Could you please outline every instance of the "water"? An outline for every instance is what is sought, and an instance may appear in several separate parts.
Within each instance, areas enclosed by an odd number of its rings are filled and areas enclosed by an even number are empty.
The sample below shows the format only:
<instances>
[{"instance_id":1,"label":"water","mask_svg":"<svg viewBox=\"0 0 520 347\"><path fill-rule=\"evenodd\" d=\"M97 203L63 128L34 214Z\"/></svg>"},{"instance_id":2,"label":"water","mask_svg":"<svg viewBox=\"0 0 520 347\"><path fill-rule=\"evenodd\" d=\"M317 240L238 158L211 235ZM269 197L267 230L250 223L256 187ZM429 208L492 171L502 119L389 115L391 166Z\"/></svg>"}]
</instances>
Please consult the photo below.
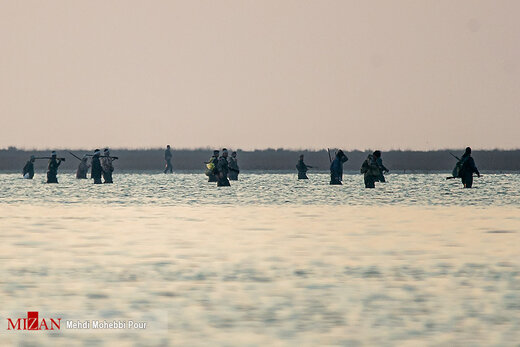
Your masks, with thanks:
<instances>
[{"instance_id":1,"label":"water","mask_svg":"<svg viewBox=\"0 0 520 347\"><path fill-rule=\"evenodd\" d=\"M0 202L6 204L77 204L141 205L177 206L182 205L312 205L358 205L362 206L375 205L391 205L408 206L413 205L436 206L520 206L520 174L489 174L475 180L474 189L469 191L462 188L460 180L445 180L447 174L405 174L389 175L387 183L378 185L378 190L365 190L362 175L344 175L344 186L330 186L328 174L313 174L310 180L296 180L296 174L268 174L256 173L242 174L238 182L233 182L231 187L216 188L214 183L208 183L205 175L191 173L170 175L142 173L129 173L116 175L116 184L108 185L94 186L91 180L76 180L72 173L59 175L60 185L41 184L45 181L44 175L36 176L34 180L24 180L17 174L0 174Z\"/></svg>"},{"instance_id":2,"label":"water","mask_svg":"<svg viewBox=\"0 0 520 347\"><path fill-rule=\"evenodd\" d=\"M362 176L347 175L343 186L329 186L327 175L312 175L310 181L295 181L295 174L245 174L230 188L217 188L198 174L157 175L130 173L115 176L116 184L96 186L61 173L59 186L42 184L42 175L32 181L20 179L18 175L0 174L0 298L1 302L0 345L115 345L120 346L213 345L336 345L351 346L374 345L493 345L516 346L520 338L520 175L488 175L475 181L475 189L464 190L456 180L445 181L445 175L392 175L375 190L364 190ZM141 331L96 331L20 332L6 331L5 316L31 310L72 319L114 319L143 318L161 328Z\"/></svg>"}]
</instances>

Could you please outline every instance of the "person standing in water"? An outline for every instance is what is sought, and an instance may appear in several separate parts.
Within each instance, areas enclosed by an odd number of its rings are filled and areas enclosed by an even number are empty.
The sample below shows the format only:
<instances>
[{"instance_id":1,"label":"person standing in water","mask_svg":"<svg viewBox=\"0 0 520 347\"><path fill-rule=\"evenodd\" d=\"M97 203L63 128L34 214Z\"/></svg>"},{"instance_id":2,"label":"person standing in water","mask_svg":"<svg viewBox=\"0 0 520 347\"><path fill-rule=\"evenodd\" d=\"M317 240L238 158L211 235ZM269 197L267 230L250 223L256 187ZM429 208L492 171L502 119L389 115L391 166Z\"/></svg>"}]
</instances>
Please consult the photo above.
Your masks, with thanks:
<instances>
[{"instance_id":1,"label":"person standing in water","mask_svg":"<svg viewBox=\"0 0 520 347\"><path fill-rule=\"evenodd\" d=\"M102 168L100 160L100 150L96 149L92 158L91 163L91 178L94 179L94 184L101 184Z\"/></svg>"},{"instance_id":2,"label":"person standing in water","mask_svg":"<svg viewBox=\"0 0 520 347\"><path fill-rule=\"evenodd\" d=\"M306 174L309 168L312 168L312 166L309 166L304 163L304 156L302 153L299 157L299 161L297 162L296 166L298 173L298 179L308 179L307 175Z\"/></svg>"},{"instance_id":3,"label":"person standing in water","mask_svg":"<svg viewBox=\"0 0 520 347\"><path fill-rule=\"evenodd\" d=\"M23 177L27 179L33 179L34 175L34 168L35 156L33 155L31 155L30 159L25 165L23 169Z\"/></svg>"},{"instance_id":4,"label":"person standing in water","mask_svg":"<svg viewBox=\"0 0 520 347\"><path fill-rule=\"evenodd\" d=\"M88 156L84 155L80 162L80 163L77 169L76 178L79 179L87 179L87 174L90 167L87 160L88 160Z\"/></svg>"},{"instance_id":5,"label":"person standing in water","mask_svg":"<svg viewBox=\"0 0 520 347\"><path fill-rule=\"evenodd\" d=\"M384 175L384 173L388 173L389 171L383 164L381 156L382 154L380 150L376 150L373 154L373 155L375 158L375 162L377 166L379 171L379 175L377 179L377 181L382 182L386 182Z\"/></svg>"},{"instance_id":6,"label":"person standing in water","mask_svg":"<svg viewBox=\"0 0 520 347\"><path fill-rule=\"evenodd\" d=\"M55 151L52 151L50 160L49 161L47 175L47 183L58 183L57 175L58 169L61 163L61 159L57 158L57 155Z\"/></svg>"},{"instance_id":7,"label":"person standing in water","mask_svg":"<svg viewBox=\"0 0 520 347\"><path fill-rule=\"evenodd\" d=\"M472 151L470 147L467 147L462 157L461 156L462 166L460 171L460 175L464 188L472 188L473 180L473 173L477 173L477 177L480 177L480 173L475 164L475 162L471 155Z\"/></svg>"},{"instance_id":8,"label":"person standing in water","mask_svg":"<svg viewBox=\"0 0 520 347\"><path fill-rule=\"evenodd\" d=\"M229 159L228 163L229 171L229 180L234 180L234 181L238 180L238 176L240 171L239 168L237 160L237 152L233 151L230 158Z\"/></svg>"},{"instance_id":9,"label":"person standing in water","mask_svg":"<svg viewBox=\"0 0 520 347\"><path fill-rule=\"evenodd\" d=\"M103 182L108 184L113 183L113 181L112 174L114 170L113 163L113 158L110 157L110 152L108 148L104 148L104 155L101 160L102 171L104 180L105 181Z\"/></svg>"},{"instance_id":10,"label":"person standing in water","mask_svg":"<svg viewBox=\"0 0 520 347\"><path fill-rule=\"evenodd\" d=\"M228 179L229 168L228 165L228 152L226 148L222 148L222 156L218 159L217 168L217 177L218 175L217 187L226 186L230 186L230 183Z\"/></svg>"},{"instance_id":11,"label":"person standing in water","mask_svg":"<svg viewBox=\"0 0 520 347\"><path fill-rule=\"evenodd\" d=\"M343 169L343 165L348 159L346 155L344 154L342 150L339 150L336 154L335 158L331 163L330 168L331 178L330 185L341 185L342 183Z\"/></svg>"},{"instance_id":12,"label":"person standing in water","mask_svg":"<svg viewBox=\"0 0 520 347\"><path fill-rule=\"evenodd\" d=\"M207 167L206 174L208 177L208 182L216 182L218 181L217 176L217 170L218 170L217 166L219 158L219 151L214 149L213 154L213 155L210 159L206 164Z\"/></svg>"},{"instance_id":13,"label":"person standing in water","mask_svg":"<svg viewBox=\"0 0 520 347\"><path fill-rule=\"evenodd\" d=\"M164 172L165 174L169 171L171 173L173 173L172 163L171 161L173 156L171 150L170 145L167 145L164 155L166 163Z\"/></svg>"},{"instance_id":14,"label":"person standing in water","mask_svg":"<svg viewBox=\"0 0 520 347\"><path fill-rule=\"evenodd\" d=\"M380 179L381 173L377 163L376 158L373 154L369 154L363 163L360 170L363 175L364 173L364 180L365 188L375 188L375 182Z\"/></svg>"}]
</instances>

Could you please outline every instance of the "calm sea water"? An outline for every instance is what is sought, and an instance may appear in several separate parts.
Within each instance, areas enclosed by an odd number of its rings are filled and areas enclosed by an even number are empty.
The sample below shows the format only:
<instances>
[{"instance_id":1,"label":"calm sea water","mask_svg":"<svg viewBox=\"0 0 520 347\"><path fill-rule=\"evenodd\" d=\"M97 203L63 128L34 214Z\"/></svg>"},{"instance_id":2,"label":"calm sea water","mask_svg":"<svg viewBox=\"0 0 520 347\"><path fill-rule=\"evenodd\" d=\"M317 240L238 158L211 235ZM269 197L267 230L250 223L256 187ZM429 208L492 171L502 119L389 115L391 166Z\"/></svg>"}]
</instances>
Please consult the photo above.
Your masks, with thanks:
<instances>
[{"instance_id":1,"label":"calm sea water","mask_svg":"<svg viewBox=\"0 0 520 347\"><path fill-rule=\"evenodd\" d=\"M76 180L71 173L61 173L59 185L46 185L41 174L31 181L21 179L19 174L0 174L0 345L97 346L295 346L339 345L344 346L490 346L517 346L520 339L520 175L491 174L475 180L475 189L463 189L457 180L445 181L445 175L388 175L388 183L365 191L361 175L346 175L344 186L328 186L328 174L310 175L310 181L297 181L294 174L245 173L231 188L217 188L200 174L161 175L138 173L116 174L115 184L94 186L90 180ZM28 311L39 311L42 317L60 317L64 320L145 320L149 326L146 330L69 330L64 323L61 331L7 331L6 317L24 317Z\"/></svg>"},{"instance_id":2,"label":"calm sea water","mask_svg":"<svg viewBox=\"0 0 520 347\"><path fill-rule=\"evenodd\" d=\"M475 177L474 190L464 190L459 179L445 180L447 174L399 174L387 176L388 182L379 184L375 190L365 190L362 175L345 175L343 186L330 186L328 174L311 174L309 180L297 180L295 174L267 174L257 173L241 174L239 182L233 182L231 187L217 188L215 183L208 183L204 174L176 174L172 175L141 173L132 173L120 174L116 172L114 185L93 185L91 180L77 180L72 173L62 173L59 177L60 185L44 185L45 174L36 175L34 180L23 180L20 174L0 174L0 202L10 204L14 203L47 204L117 204L125 206L132 205L223 205L326 205L437 205L520 206L520 174L488 174L479 179Z\"/></svg>"}]
</instances>

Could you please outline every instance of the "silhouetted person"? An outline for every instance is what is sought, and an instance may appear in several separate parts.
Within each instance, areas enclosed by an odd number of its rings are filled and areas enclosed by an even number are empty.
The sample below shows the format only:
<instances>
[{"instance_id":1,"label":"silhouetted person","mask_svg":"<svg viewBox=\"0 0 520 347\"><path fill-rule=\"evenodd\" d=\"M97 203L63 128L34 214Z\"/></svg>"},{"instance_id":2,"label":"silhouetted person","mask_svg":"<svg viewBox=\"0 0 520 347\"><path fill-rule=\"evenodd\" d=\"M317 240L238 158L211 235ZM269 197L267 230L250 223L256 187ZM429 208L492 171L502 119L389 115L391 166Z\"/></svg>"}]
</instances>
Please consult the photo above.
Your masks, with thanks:
<instances>
[{"instance_id":1,"label":"silhouetted person","mask_svg":"<svg viewBox=\"0 0 520 347\"><path fill-rule=\"evenodd\" d=\"M90 167L87 160L88 160L88 158L85 154L81 160L78 166L76 176L77 179L87 179L87 174Z\"/></svg>"},{"instance_id":2,"label":"silhouetted person","mask_svg":"<svg viewBox=\"0 0 520 347\"><path fill-rule=\"evenodd\" d=\"M381 156L381 151L377 150L373 153L373 154L375 158L376 166L378 167L379 173L378 178L375 180L381 182L386 182L384 175L384 173L388 173L389 171L383 164Z\"/></svg>"},{"instance_id":3,"label":"silhouetted person","mask_svg":"<svg viewBox=\"0 0 520 347\"><path fill-rule=\"evenodd\" d=\"M475 162L471 155L471 148L467 147L462 157L461 156L462 166L460 172L460 176L463 184L465 188L471 188L473 183L473 173L476 173L479 178L480 174L475 164Z\"/></svg>"},{"instance_id":4,"label":"silhouetted person","mask_svg":"<svg viewBox=\"0 0 520 347\"><path fill-rule=\"evenodd\" d=\"M304 163L304 154L300 155L298 163L297 162L296 166L298 173L298 179L308 179L307 175L306 174L308 170L308 168L312 168L312 166L309 166Z\"/></svg>"},{"instance_id":5,"label":"silhouetted person","mask_svg":"<svg viewBox=\"0 0 520 347\"><path fill-rule=\"evenodd\" d=\"M228 176L230 181L231 180L235 180L234 181L238 180L238 176L240 171L239 168L237 160L237 152L233 151L228 161L229 172Z\"/></svg>"},{"instance_id":6,"label":"silhouetted person","mask_svg":"<svg viewBox=\"0 0 520 347\"><path fill-rule=\"evenodd\" d=\"M30 159L25 165L23 169L23 177L27 179L33 179L34 175L34 165L35 159L34 155L31 155Z\"/></svg>"},{"instance_id":7,"label":"silhouetted person","mask_svg":"<svg viewBox=\"0 0 520 347\"><path fill-rule=\"evenodd\" d=\"M228 152L226 148L223 148L222 152L222 156L218 159L217 167L218 177L217 186L230 186L230 183L228 179L229 168L228 167Z\"/></svg>"},{"instance_id":8,"label":"silhouetted person","mask_svg":"<svg viewBox=\"0 0 520 347\"><path fill-rule=\"evenodd\" d=\"M363 175L364 173L364 180L365 188L375 188L375 182L379 180L381 175L381 172L377 163L377 159L374 154L369 154L363 163L360 170Z\"/></svg>"},{"instance_id":9,"label":"silhouetted person","mask_svg":"<svg viewBox=\"0 0 520 347\"><path fill-rule=\"evenodd\" d=\"M218 170L217 166L219 158L219 151L217 150L213 150L213 155L208 162L207 165L206 175L208 176L208 182L218 182L217 175Z\"/></svg>"},{"instance_id":10,"label":"silhouetted person","mask_svg":"<svg viewBox=\"0 0 520 347\"><path fill-rule=\"evenodd\" d=\"M171 173L173 173L172 163L171 161L173 156L171 150L170 145L167 145L164 156L165 158L166 163L164 172L165 174L169 171Z\"/></svg>"},{"instance_id":11,"label":"silhouetted person","mask_svg":"<svg viewBox=\"0 0 520 347\"><path fill-rule=\"evenodd\" d=\"M91 163L91 178L94 179L94 184L101 184L102 168L100 160L100 150L96 149L92 158Z\"/></svg>"},{"instance_id":12,"label":"silhouetted person","mask_svg":"<svg viewBox=\"0 0 520 347\"><path fill-rule=\"evenodd\" d=\"M343 165L348 159L346 155L344 154L342 150L339 150L336 154L335 158L332 162L330 166L331 179L330 184L333 185L341 185L342 183L343 169Z\"/></svg>"},{"instance_id":13,"label":"silhouetted person","mask_svg":"<svg viewBox=\"0 0 520 347\"><path fill-rule=\"evenodd\" d=\"M47 175L47 183L58 183L57 175L58 167L59 167L61 163L61 159L58 159L55 151L52 151L51 155L51 159L49 161Z\"/></svg>"},{"instance_id":14,"label":"silhouetted person","mask_svg":"<svg viewBox=\"0 0 520 347\"><path fill-rule=\"evenodd\" d=\"M104 155L101 159L102 172L103 176L104 182L108 184L113 183L113 181L112 174L114 170L113 163L113 158L110 157L110 152L108 148L104 148Z\"/></svg>"}]
</instances>

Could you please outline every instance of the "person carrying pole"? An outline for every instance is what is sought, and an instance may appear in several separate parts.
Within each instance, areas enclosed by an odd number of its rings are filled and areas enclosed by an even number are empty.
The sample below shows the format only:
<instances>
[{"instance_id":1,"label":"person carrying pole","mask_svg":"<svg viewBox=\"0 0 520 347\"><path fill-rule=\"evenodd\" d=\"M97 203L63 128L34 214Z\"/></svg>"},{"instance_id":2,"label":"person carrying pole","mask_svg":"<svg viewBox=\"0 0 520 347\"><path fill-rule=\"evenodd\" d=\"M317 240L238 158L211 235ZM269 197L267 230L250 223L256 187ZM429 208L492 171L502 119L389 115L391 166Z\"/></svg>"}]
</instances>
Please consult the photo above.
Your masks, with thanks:
<instances>
[{"instance_id":1,"label":"person carrying pole","mask_svg":"<svg viewBox=\"0 0 520 347\"><path fill-rule=\"evenodd\" d=\"M58 169L61 163L63 158L57 158L57 155L55 151L52 151L50 159L48 164L47 179L47 183L58 183L57 175Z\"/></svg>"},{"instance_id":2,"label":"person carrying pole","mask_svg":"<svg viewBox=\"0 0 520 347\"><path fill-rule=\"evenodd\" d=\"M343 169L343 165L348 159L348 157L344 154L342 150L339 150L336 154L336 155L334 159L331 163L330 168L331 178L330 185L341 185L342 183Z\"/></svg>"},{"instance_id":3,"label":"person carrying pole","mask_svg":"<svg viewBox=\"0 0 520 347\"><path fill-rule=\"evenodd\" d=\"M104 148L104 154L101 160L102 172L105 184L109 184L113 183L113 182L112 174L114 170L113 161L115 159L110 156L110 152L108 148Z\"/></svg>"}]
</instances>

